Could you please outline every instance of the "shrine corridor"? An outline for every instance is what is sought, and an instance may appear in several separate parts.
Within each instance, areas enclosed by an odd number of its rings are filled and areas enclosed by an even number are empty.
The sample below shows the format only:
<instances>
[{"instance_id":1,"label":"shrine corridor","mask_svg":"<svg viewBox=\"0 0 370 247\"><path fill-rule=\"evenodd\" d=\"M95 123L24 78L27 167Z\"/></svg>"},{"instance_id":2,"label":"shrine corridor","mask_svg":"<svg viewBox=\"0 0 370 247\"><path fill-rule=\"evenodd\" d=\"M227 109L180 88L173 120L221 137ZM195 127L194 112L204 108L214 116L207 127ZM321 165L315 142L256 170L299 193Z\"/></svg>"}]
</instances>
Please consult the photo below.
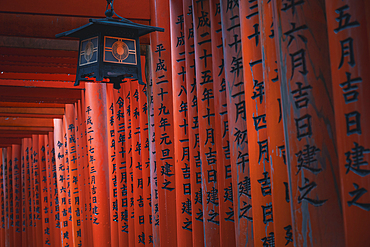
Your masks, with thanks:
<instances>
[{"instance_id":1,"label":"shrine corridor","mask_svg":"<svg viewBox=\"0 0 370 247\"><path fill-rule=\"evenodd\" d=\"M370 244L370 72L368 67L370 32L370 2L365 0L145 0L148 19L140 22L166 29L143 37L141 64L144 83L128 78L116 90L110 82L85 81L73 88L77 50L51 48L53 39L41 49L17 48L5 44L6 31L0 34L0 44L0 155L0 247L78 247L159 246L164 247L187 246L250 246L272 247L291 246L349 247L366 246ZM76 27L88 19L78 19L72 11L68 14L62 13L61 23L54 21L53 35L67 27ZM8 18L18 19L8 7L1 14L1 24ZM125 0L114 3L125 17ZM46 23L53 15L39 14L40 22ZM140 6L130 3L128 8L139 12ZM74 19L61 28L63 18ZM41 38L44 29L36 27ZM67 39L59 42L75 42Z\"/></svg>"}]
</instances>

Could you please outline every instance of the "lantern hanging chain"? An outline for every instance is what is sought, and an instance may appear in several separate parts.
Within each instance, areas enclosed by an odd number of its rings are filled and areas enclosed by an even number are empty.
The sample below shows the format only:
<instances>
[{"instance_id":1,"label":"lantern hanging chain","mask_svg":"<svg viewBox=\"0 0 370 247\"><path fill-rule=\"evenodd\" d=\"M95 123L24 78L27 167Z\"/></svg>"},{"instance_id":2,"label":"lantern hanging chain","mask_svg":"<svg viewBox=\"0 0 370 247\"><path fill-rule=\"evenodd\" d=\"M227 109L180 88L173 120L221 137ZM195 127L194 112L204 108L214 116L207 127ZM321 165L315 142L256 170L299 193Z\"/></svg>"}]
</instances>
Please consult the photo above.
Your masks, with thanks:
<instances>
[{"instance_id":1,"label":"lantern hanging chain","mask_svg":"<svg viewBox=\"0 0 370 247\"><path fill-rule=\"evenodd\" d=\"M113 6L114 0L106 0L107 2L106 10L105 13L106 17L110 18L114 15L115 15L121 19L121 21L126 21L126 19L120 16L114 11L114 7ZM110 6L110 10L109 8Z\"/></svg>"}]
</instances>

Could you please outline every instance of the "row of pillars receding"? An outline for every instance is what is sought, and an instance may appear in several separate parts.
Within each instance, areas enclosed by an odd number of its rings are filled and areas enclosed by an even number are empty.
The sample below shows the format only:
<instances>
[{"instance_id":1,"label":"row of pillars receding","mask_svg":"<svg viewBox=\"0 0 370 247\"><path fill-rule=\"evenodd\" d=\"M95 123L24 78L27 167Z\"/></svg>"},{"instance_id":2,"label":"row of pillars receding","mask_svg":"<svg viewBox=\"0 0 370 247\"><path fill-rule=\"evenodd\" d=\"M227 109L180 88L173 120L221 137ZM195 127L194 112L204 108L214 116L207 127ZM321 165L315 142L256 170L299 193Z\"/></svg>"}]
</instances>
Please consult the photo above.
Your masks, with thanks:
<instances>
[{"instance_id":1,"label":"row of pillars receding","mask_svg":"<svg viewBox=\"0 0 370 247\"><path fill-rule=\"evenodd\" d=\"M141 85L133 80L124 81L120 90L114 90L110 83L86 83L80 101L66 105L63 119L54 119L54 132L23 139L22 144L1 149L0 193L1 209L0 246L89 246L99 247L138 246L326 246L364 246L369 242L370 216L370 133L369 129L370 85L365 58L369 57L370 23L370 2L362 0L150 0L152 25L165 28L165 33L151 33L151 51L142 64L147 65L147 85Z\"/></svg>"}]
</instances>

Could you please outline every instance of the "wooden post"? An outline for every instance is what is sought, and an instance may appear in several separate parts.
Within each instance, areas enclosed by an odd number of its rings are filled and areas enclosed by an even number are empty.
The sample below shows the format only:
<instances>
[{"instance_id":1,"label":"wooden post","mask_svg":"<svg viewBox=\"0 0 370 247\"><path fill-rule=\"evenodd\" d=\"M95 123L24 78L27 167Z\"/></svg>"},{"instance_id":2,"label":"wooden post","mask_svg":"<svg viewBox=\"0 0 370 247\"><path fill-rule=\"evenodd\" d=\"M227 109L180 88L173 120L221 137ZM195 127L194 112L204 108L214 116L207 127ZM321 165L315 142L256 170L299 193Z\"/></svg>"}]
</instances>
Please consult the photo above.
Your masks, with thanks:
<instances>
[{"instance_id":1,"label":"wooden post","mask_svg":"<svg viewBox=\"0 0 370 247\"><path fill-rule=\"evenodd\" d=\"M134 214L135 238L135 246L142 246L146 244L147 238L145 235L144 228L145 221L144 214L143 183L142 172L142 166L141 157L142 145L140 139L141 130L140 121L140 110L139 97L138 82L135 80L130 80L131 86L131 95L130 99L131 111L131 131L132 173L132 185L134 194L133 194Z\"/></svg>"},{"instance_id":2,"label":"wooden post","mask_svg":"<svg viewBox=\"0 0 370 247\"><path fill-rule=\"evenodd\" d=\"M172 171L167 173L166 169L161 169L161 174L164 173L169 176L175 176L176 200L177 234L177 240L178 246L187 246L192 245L192 222L191 191L189 157L189 132L188 127L189 125L187 115L188 109L186 83L185 56L184 16L183 15L183 5L182 1L170 0L170 22L171 44L171 56L173 88L172 94L173 100L174 148L174 154L175 164L172 169L169 167ZM160 141L167 141L161 138Z\"/></svg>"},{"instance_id":3,"label":"wooden post","mask_svg":"<svg viewBox=\"0 0 370 247\"><path fill-rule=\"evenodd\" d=\"M41 171L40 167L41 157L40 159L39 140L39 135L32 135L32 152L31 156L32 168L33 182L31 187L33 194L33 204L34 202L33 209L34 207L33 213L33 217L34 233L33 237L35 246L43 246L43 233L42 224L41 191L41 184L40 175Z\"/></svg>"},{"instance_id":4,"label":"wooden post","mask_svg":"<svg viewBox=\"0 0 370 247\"><path fill-rule=\"evenodd\" d=\"M26 221L27 245L33 246L33 223L33 206L32 201L33 199L31 190L32 186L32 161L30 156L31 156L32 139L30 138L25 138L25 174L26 172L25 179L26 201Z\"/></svg>"},{"instance_id":5,"label":"wooden post","mask_svg":"<svg viewBox=\"0 0 370 247\"><path fill-rule=\"evenodd\" d=\"M119 90L113 90L114 120L114 133L116 152L116 169L117 183L118 214L118 229L119 245L128 245L128 206L127 189L128 191L127 182L127 170L126 161L127 154L125 144L126 140L125 119L126 114L124 102L123 88Z\"/></svg>"},{"instance_id":6,"label":"wooden post","mask_svg":"<svg viewBox=\"0 0 370 247\"><path fill-rule=\"evenodd\" d=\"M184 35L185 39L185 55L186 85L188 108L187 114L188 112L189 135L189 162L191 177L190 175L192 212L192 243L194 247L200 247L204 246L203 217L203 211L201 181L201 168L199 144L198 137L199 139L198 109L197 104L197 93L195 71L194 31L193 20L193 6L191 0L183 0Z\"/></svg>"},{"instance_id":7,"label":"wooden post","mask_svg":"<svg viewBox=\"0 0 370 247\"><path fill-rule=\"evenodd\" d=\"M10 229L9 206L9 194L10 190L9 185L9 170L8 166L9 166L8 162L9 158L11 155L11 149L12 148L8 147L3 149L4 150L4 154L3 158L4 162L3 170L4 178L4 185L5 191L4 195L5 205L5 246L8 247L10 244Z\"/></svg>"},{"instance_id":8,"label":"wooden post","mask_svg":"<svg viewBox=\"0 0 370 247\"><path fill-rule=\"evenodd\" d=\"M146 80L142 79L145 85L139 85L139 104L140 118L141 134L140 138L141 144L141 157L142 167L143 189L144 211L144 230L146 238L146 246L153 246L152 223L152 209L151 188L150 165L149 155L149 151L148 120L148 115L147 92L147 87ZM144 56L141 56L142 73L144 74L145 70L146 61Z\"/></svg>"},{"instance_id":9,"label":"wooden post","mask_svg":"<svg viewBox=\"0 0 370 247\"><path fill-rule=\"evenodd\" d=\"M4 174L4 164L5 160L4 159L4 153L5 153L3 148L0 148L0 194L1 198L0 199L1 211L0 215L1 219L0 224L1 224L0 231L0 245L1 247L5 247L5 215L6 217L5 210L5 199L4 201L5 190L4 181L5 183ZM21 241L24 242L25 244L25 241ZM24 245L21 246L24 247ZM23 138L22 141L24 140Z\"/></svg>"},{"instance_id":10,"label":"wooden post","mask_svg":"<svg viewBox=\"0 0 370 247\"><path fill-rule=\"evenodd\" d=\"M21 202L21 150L21 146L19 145L12 145L12 174L13 172L12 178L13 182L12 186L13 192L13 223L14 221L13 236L14 240L13 241L14 246L21 246L22 242L21 243L22 238L21 223L21 209L22 211Z\"/></svg>"},{"instance_id":11,"label":"wooden post","mask_svg":"<svg viewBox=\"0 0 370 247\"><path fill-rule=\"evenodd\" d=\"M38 135L39 139L39 146L38 150L39 154L39 164L40 180L39 184L41 193L40 194L40 211L41 215L42 235L42 246L48 246L50 243L50 226L49 207L48 188L46 174L46 158L45 135Z\"/></svg>"},{"instance_id":12,"label":"wooden post","mask_svg":"<svg viewBox=\"0 0 370 247\"><path fill-rule=\"evenodd\" d=\"M284 127L292 216L292 223L295 245L300 246L345 246L344 233L338 162L335 133L332 85L329 64L329 50L327 36L324 0L303 1L287 3L280 0L276 2L274 23L276 23L275 32L278 51L278 64L281 69L280 74L282 98L282 112Z\"/></svg>"},{"instance_id":13,"label":"wooden post","mask_svg":"<svg viewBox=\"0 0 370 247\"><path fill-rule=\"evenodd\" d=\"M174 134L172 85L173 85L171 71L171 50L169 8L169 0L151 0L151 24L155 26L159 26L165 29L164 33L155 32L151 34L151 45L153 60L152 66L153 86L154 121L155 125L156 141L156 159L157 167L161 172L157 174L158 190L159 201L158 205L159 209L159 224L160 242L161 246L177 246L176 208L176 201L175 178L173 175L175 167L174 152ZM161 138L166 139L166 141L160 142Z\"/></svg>"},{"instance_id":14,"label":"wooden post","mask_svg":"<svg viewBox=\"0 0 370 247\"><path fill-rule=\"evenodd\" d=\"M128 245L131 246L135 245L135 236L134 213L134 200L133 195L134 191L133 180L133 173L132 169L133 165L132 154L133 154L132 147L132 120L131 103L130 99L131 95L131 85L130 80L127 80L124 85L123 93L124 105L126 114L124 118L125 133L124 138L125 142L126 158L126 171L127 193L127 215L124 211L124 217L126 217L128 226L126 230L128 234Z\"/></svg>"},{"instance_id":15,"label":"wooden post","mask_svg":"<svg viewBox=\"0 0 370 247\"><path fill-rule=\"evenodd\" d=\"M107 113L105 108L106 104L106 89L105 84L99 83L86 83L86 121L87 131L90 178L91 196L93 244L99 246L104 246L111 247L109 216L109 199L108 170L107 163L108 165L107 129L106 117Z\"/></svg>"},{"instance_id":16,"label":"wooden post","mask_svg":"<svg viewBox=\"0 0 370 247\"><path fill-rule=\"evenodd\" d=\"M111 235L112 247L119 247L118 228L118 211L117 188L117 178L116 174L117 166L116 160L115 135L114 124L115 118L114 114L113 97L113 84L109 83L110 84L106 84L107 90L107 102L106 106L107 116L107 131L108 139L107 138L108 146L108 158L109 180L109 188L110 208L109 206L110 212L110 220L109 220L111 228Z\"/></svg>"},{"instance_id":17,"label":"wooden post","mask_svg":"<svg viewBox=\"0 0 370 247\"><path fill-rule=\"evenodd\" d=\"M271 170L270 174L271 182L273 206L274 232L275 242L276 246L293 246L291 215L290 204L288 181L288 175L286 163L285 147L283 123L281 109L281 99L280 80L279 80L275 41L273 15L273 3L268 1L258 0L260 38L262 54L263 78L265 89L266 119L266 128L268 135L268 139L269 155Z\"/></svg>"},{"instance_id":18,"label":"wooden post","mask_svg":"<svg viewBox=\"0 0 370 247\"><path fill-rule=\"evenodd\" d=\"M370 170L368 166L370 159L370 132L368 128L370 121L369 109L370 101L368 95L370 91L370 74L367 68L369 53L369 27L370 23L368 19L369 5L368 1L336 1L325 1L326 11L326 19L328 23L328 32L334 105L339 167L341 182L342 200L344 219L346 246L362 246L369 242L370 236L364 233L362 229L369 229L370 194L366 191L370 188Z\"/></svg>"}]
</instances>

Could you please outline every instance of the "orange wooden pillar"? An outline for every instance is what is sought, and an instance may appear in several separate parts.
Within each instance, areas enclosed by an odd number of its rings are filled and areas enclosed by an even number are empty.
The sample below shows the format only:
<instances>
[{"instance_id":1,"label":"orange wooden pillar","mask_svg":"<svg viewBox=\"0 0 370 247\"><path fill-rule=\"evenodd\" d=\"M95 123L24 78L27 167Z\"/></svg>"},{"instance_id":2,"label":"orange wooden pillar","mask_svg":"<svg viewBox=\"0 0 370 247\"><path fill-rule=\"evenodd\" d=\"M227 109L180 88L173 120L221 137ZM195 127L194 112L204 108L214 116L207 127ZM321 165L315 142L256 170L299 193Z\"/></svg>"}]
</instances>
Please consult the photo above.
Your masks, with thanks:
<instances>
[{"instance_id":1,"label":"orange wooden pillar","mask_svg":"<svg viewBox=\"0 0 370 247\"><path fill-rule=\"evenodd\" d=\"M292 2L288 2L277 0L275 11L275 32L278 50L278 64L281 69L280 74L282 98L282 113L284 125L291 206L292 210L292 225L294 244L298 246L345 246L344 237L343 217L341 208L339 171L335 133L332 85L329 64L329 50L327 36L325 11L323 7L326 1L320 0Z\"/></svg>"},{"instance_id":2,"label":"orange wooden pillar","mask_svg":"<svg viewBox=\"0 0 370 247\"><path fill-rule=\"evenodd\" d=\"M271 166L270 179L272 191L274 230L275 246L294 246L292 229L290 203L286 160L284 134L281 106L281 94L275 42L273 15L273 2L258 0L260 40L262 53L262 63L264 67L263 74L263 79L265 88L266 106L266 112L265 116L266 128L268 135L268 141L270 165Z\"/></svg>"},{"instance_id":3,"label":"orange wooden pillar","mask_svg":"<svg viewBox=\"0 0 370 247\"><path fill-rule=\"evenodd\" d=\"M26 210L27 206L26 201L26 149L27 147L26 142L26 138L22 138L21 149L21 164L20 168L21 178L21 205L22 209L21 212L22 216L21 227L22 234L21 245L22 247L26 247L27 243L26 244L27 238L27 215ZM0 194L2 194L1 191L2 182L1 181L0 188ZM0 182L2 178L0 176Z\"/></svg>"},{"instance_id":4,"label":"orange wooden pillar","mask_svg":"<svg viewBox=\"0 0 370 247\"><path fill-rule=\"evenodd\" d=\"M370 132L367 127L370 123L370 117L369 112L370 100L368 96L370 89L369 81L370 77L367 67L369 52L369 24L368 15L370 6L368 1L325 1L326 11L326 19L328 23L328 32L330 55L336 130L340 176L341 180L342 200L344 219L346 246L360 246L365 245L370 241L370 236L362 231L370 228L369 216L370 202L370 195L367 191L370 187L370 170L368 165L370 161Z\"/></svg>"},{"instance_id":5,"label":"orange wooden pillar","mask_svg":"<svg viewBox=\"0 0 370 247\"><path fill-rule=\"evenodd\" d=\"M80 232L81 244L84 245L88 244L87 228L86 213L87 209L86 202L86 198L85 194L88 194L89 189L88 191L85 187L85 168L85 162L84 149L84 145L86 145L84 141L85 135L85 128L82 127L86 125L82 122L81 111L81 102L79 99L78 102L74 104L74 117L75 115L74 121L76 141L77 172L78 182L77 180L78 192L79 212L80 222L79 220L80 228Z\"/></svg>"},{"instance_id":6,"label":"orange wooden pillar","mask_svg":"<svg viewBox=\"0 0 370 247\"><path fill-rule=\"evenodd\" d=\"M32 164L31 155L32 139L30 138L25 138L24 144L25 146L25 187L26 193L25 191L26 197L26 240L27 246L33 246L33 213L32 194L31 190L32 186L32 175L31 177L32 171Z\"/></svg>"},{"instance_id":7,"label":"orange wooden pillar","mask_svg":"<svg viewBox=\"0 0 370 247\"><path fill-rule=\"evenodd\" d=\"M174 155L175 162L174 167L161 167L161 172L168 176L175 176L176 204L177 232L177 240L178 246L187 246L192 245L192 220L191 191L189 157L189 125L187 115L188 109L186 83L185 56L184 16L183 15L183 5L182 1L170 0L170 20L172 71L173 89L172 93L173 101ZM167 141L161 138L161 141Z\"/></svg>"},{"instance_id":8,"label":"orange wooden pillar","mask_svg":"<svg viewBox=\"0 0 370 247\"><path fill-rule=\"evenodd\" d=\"M33 219L34 229L34 242L35 246L43 246L43 236L42 221L41 192L41 182L40 178L41 170L40 165L41 161L40 150L39 135L32 135L32 153L31 157L32 165L33 184L32 188L34 199L33 197L34 205L34 209L33 213L34 215Z\"/></svg>"},{"instance_id":9,"label":"orange wooden pillar","mask_svg":"<svg viewBox=\"0 0 370 247\"><path fill-rule=\"evenodd\" d=\"M72 244L69 238L68 219L67 211L68 207L67 203L66 180L66 167L64 159L64 155L65 151L64 152L63 129L63 119L54 119L54 142L56 162L57 184L58 193L59 209L59 216L58 220L60 221L60 226L61 246L64 247Z\"/></svg>"},{"instance_id":10,"label":"orange wooden pillar","mask_svg":"<svg viewBox=\"0 0 370 247\"><path fill-rule=\"evenodd\" d=\"M152 65L153 91L154 117L156 140L156 165L160 172L157 173L158 191L159 201L158 205L159 209L159 226L160 242L161 246L177 246L176 209L176 201L175 178L173 175L175 167L174 152L174 141L173 104L171 62L171 49L169 7L169 1L151 0L151 24L155 26L160 26L166 30L162 33L157 32L151 34Z\"/></svg>"},{"instance_id":11,"label":"orange wooden pillar","mask_svg":"<svg viewBox=\"0 0 370 247\"><path fill-rule=\"evenodd\" d=\"M91 199L93 243L97 246L104 246L111 247L109 216L109 190L108 179L109 177L107 164L108 164L107 130L106 119L107 113L105 108L106 104L106 89L105 84L99 83L85 83L86 93L86 119L87 133L88 141L91 137L91 144L88 142L89 167L90 175Z\"/></svg>"},{"instance_id":12,"label":"orange wooden pillar","mask_svg":"<svg viewBox=\"0 0 370 247\"><path fill-rule=\"evenodd\" d=\"M7 234L8 238L6 242L9 246L13 246L14 244L14 227L13 198L13 174L12 147L10 146L11 147L7 147L7 185L7 213L8 217L7 228Z\"/></svg>"},{"instance_id":13,"label":"orange wooden pillar","mask_svg":"<svg viewBox=\"0 0 370 247\"><path fill-rule=\"evenodd\" d=\"M133 195L134 191L133 180L133 162L132 157L133 153L132 138L132 119L131 102L130 98L132 97L131 85L130 80L126 80L122 90L124 102L125 115L124 117L125 135L124 135L126 155L126 168L127 190L127 216L125 211L124 213L127 220L128 242L128 246L135 246L135 241L134 206L134 200Z\"/></svg>"},{"instance_id":14,"label":"orange wooden pillar","mask_svg":"<svg viewBox=\"0 0 370 247\"><path fill-rule=\"evenodd\" d=\"M213 74L215 115L215 142L222 144L216 146L217 150L217 170L218 190L220 194L220 204L219 208L220 220L220 246L235 246L235 229L234 224L235 220L233 204L234 200L231 169L229 126L233 126L233 122L230 124L228 120L228 113L226 92L225 65L222 31L221 11L220 0L210 0L210 7L211 30L212 44ZM228 55L233 54L227 46Z\"/></svg>"},{"instance_id":15,"label":"orange wooden pillar","mask_svg":"<svg viewBox=\"0 0 370 247\"><path fill-rule=\"evenodd\" d=\"M21 212L22 212L21 198L22 194L21 189L21 146L19 145L12 145L12 169L13 177L12 175L13 185L13 220L14 224L13 235L14 241L13 239L14 246L21 246L22 244L22 227L21 229L22 216Z\"/></svg>"},{"instance_id":16,"label":"orange wooden pillar","mask_svg":"<svg viewBox=\"0 0 370 247\"><path fill-rule=\"evenodd\" d=\"M220 242L219 235L219 221L220 223L219 208L220 198L218 189L217 178L217 146L222 144L215 142L215 125L215 111L214 102L213 69L211 31L212 19L209 15L210 11L210 1L193 1L194 38L197 97L199 133L199 139L201 166L202 174L201 178L202 186L203 212L204 239L205 245L219 246Z\"/></svg>"},{"instance_id":17,"label":"orange wooden pillar","mask_svg":"<svg viewBox=\"0 0 370 247\"><path fill-rule=\"evenodd\" d=\"M54 149L54 143L53 132L49 132L47 136L46 134L44 137L46 151L46 168L47 190L48 202L49 218L49 236L50 234L49 240L50 246L56 246L60 245L60 221L58 220L59 214L59 206L57 194L57 184L56 177L57 179L56 171Z\"/></svg>"},{"instance_id":18,"label":"orange wooden pillar","mask_svg":"<svg viewBox=\"0 0 370 247\"><path fill-rule=\"evenodd\" d=\"M38 148L39 156L39 160L40 182L40 191L41 189L40 198L40 210L41 214L42 234L42 246L46 246L50 245L50 226L49 207L48 188L46 174L46 156L45 139L45 135L39 135L39 150Z\"/></svg>"},{"instance_id":19,"label":"orange wooden pillar","mask_svg":"<svg viewBox=\"0 0 370 247\"><path fill-rule=\"evenodd\" d=\"M138 83L136 80L131 80L127 83L131 83L131 94L130 98L131 112L131 136L132 170L132 181L133 195L131 203L133 203L134 207L134 213L135 241L135 246L144 246L148 238L145 236L144 227L145 222L144 213L143 183L142 172L142 167L143 165L141 159L142 149L142 145L140 137L141 134L140 117L139 90Z\"/></svg>"},{"instance_id":20,"label":"orange wooden pillar","mask_svg":"<svg viewBox=\"0 0 370 247\"><path fill-rule=\"evenodd\" d=\"M4 192L5 188L4 183L5 182L4 175L4 153L5 153L3 148L0 148L0 198L0 205L1 203L0 214L1 219L0 222L1 226L0 227L0 245L1 247L5 247L5 202L4 197L5 193Z\"/></svg>"},{"instance_id":21,"label":"orange wooden pillar","mask_svg":"<svg viewBox=\"0 0 370 247\"><path fill-rule=\"evenodd\" d=\"M78 186L79 182L78 163L77 143L76 138L75 113L74 104L65 104L65 119L64 126L66 130L66 138L68 154L65 152L68 158L69 174L69 181L68 179L69 187L69 194L70 200L68 200L70 205L68 210L72 217L69 221L69 225L70 223L73 231L69 233L69 238L73 240L73 245L80 245L84 243L82 243L81 222L81 216L79 188Z\"/></svg>"},{"instance_id":22,"label":"orange wooden pillar","mask_svg":"<svg viewBox=\"0 0 370 247\"><path fill-rule=\"evenodd\" d=\"M199 144L199 127L198 118L197 95L195 72L195 62L194 39L193 10L192 0L183 0L184 35L185 41L185 55L186 87L188 107L187 115L188 113L189 145L189 162L191 177L190 175L192 211L192 243L194 247L200 247L204 246L203 221L203 207L201 183L201 168Z\"/></svg>"},{"instance_id":23,"label":"orange wooden pillar","mask_svg":"<svg viewBox=\"0 0 370 247\"><path fill-rule=\"evenodd\" d=\"M119 243L118 232L118 211L117 188L117 170L115 140L115 134L114 125L115 117L114 113L113 92L113 84L109 83L110 84L106 84L106 90L107 94L106 97L107 102L106 106L107 116L107 126L108 140L107 138L108 146L108 157L109 179L109 192L110 214L111 240L112 241L111 246L114 247L118 247Z\"/></svg>"},{"instance_id":24,"label":"orange wooden pillar","mask_svg":"<svg viewBox=\"0 0 370 247\"><path fill-rule=\"evenodd\" d=\"M152 214L152 224L153 242L153 246L160 246L160 241L159 220L159 212L158 181L157 167L156 154L155 134L154 113L154 109L153 96L154 98L153 89L153 82L152 77L148 86L148 94L149 98L148 102L149 120L149 149L150 171L151 196Z\"/></svg>"},{"instance_id":25,"label":"orange wooden pillar","mask_svg":"<svg viewBox=\"0 0 370 247\"><path fill-rule=\"evenodd\" d=\"M143 192L144 214L144 230L146 238L145 246L153 246L152 223L152 209L151 186L150 168L149 151L148 120L147 88L146 82L145 78L143 81L146 85L139 85L139 103L141 134L140 132L141 152L142 173L143 183ZM141 57L142 72L144 75L145 69L145 57L143 56Z\"/></svg>"},{"instance_id":26,"label":"orange wooden pillar","mask_svg":"<svg viewBox=\"0 0 370 247\"><path fill-rule=\"evenodd\" d=\"M116 169L117 189L118 211L118 232L119 244L124 246L128 244L128 202L127 193L128 189L127 184L127 172L126 159L127 155L125 146L126 138L125 134L126 132L125 127L125 123L124 119L126 114L125 107L123 97L123 88L118 90L113 90L114 128L114 136L116 151L115 157L116 161Z\"/></svg>"},{"instance_id":27,"label":"orange wooden pillar","mask_svg":"<svg viewBox=\"0 0 370 247\"><path fill-rule=\"evenodd\" d=\"M80 174L83 174L84 177L83 184L84 191L80 193L84 196L84 227L86 231L82 233L84 235L84 239L86 239L86 245L91 246L94 240L90 237L92 234L92 227L91 200L90 177L89 165L88 146L94 140L91 138L87 139L88 134L87 131L86 119L87 113L85 97L85 92L81 90L81 98L79 111L80 115L80 119L81 139L82 143L81 144L81 157L83 160L83 167L79 171Z\"/></svg>"},{"instance_id":28,"label":"orange wooden pillar","mask_svg":"<svg viewBox=\"0 0 370 247\"><path fill-rule=\"evenodd\" d=\"M269 155L267 124L265 120L266 114L266 92L264 88L265 83L263 75L262 55L261 51L260 28L258 6L257 0L252 2L242 2L240 8L240 13L243 56L244 80L245 95L246 115L248 138L249 161L251 165L250 168L250 179L252 202L253 230L254 244L257 245L269 243L274 237L274 226L272 197L270 159Z\"/></svg>"}]
</instances>

